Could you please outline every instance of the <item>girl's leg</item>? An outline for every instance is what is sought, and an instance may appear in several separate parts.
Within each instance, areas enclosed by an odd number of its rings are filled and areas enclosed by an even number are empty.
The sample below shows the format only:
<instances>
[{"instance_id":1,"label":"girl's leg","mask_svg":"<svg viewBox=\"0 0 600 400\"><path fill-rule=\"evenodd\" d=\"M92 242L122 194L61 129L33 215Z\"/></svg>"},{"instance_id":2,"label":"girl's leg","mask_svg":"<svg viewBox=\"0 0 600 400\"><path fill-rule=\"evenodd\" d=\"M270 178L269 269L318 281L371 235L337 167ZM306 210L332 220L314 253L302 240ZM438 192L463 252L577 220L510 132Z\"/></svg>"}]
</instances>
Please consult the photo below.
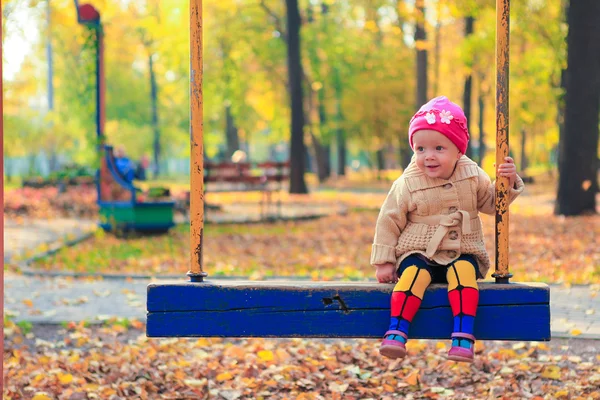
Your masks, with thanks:
<instances>
[{"instance_id":1,"label":"girl's leg","mask_svg":"<svg viewBox=\"0 0 600 400\"><path fill-rule=\"evenodd\" d=\"M429 268L424 260L415 256L408 256L402 263L400 267L401 275L398 282L394 288L391 298L391 320L389 330L402 332L405 336L393 334L388 335L386 339L397 340L405 344L408 333L410 324L419 308L425 291L431 282L431 273L427 270Z\"/></svg>"},{"instance_id":2,"label":"girl's leg","mask_svg":"<svg viewBox=\"0 0 600 400\"><path fill-rule=\"evenodd\" d=\"M454 330L452 344L453 349L460 347L470 351L465 353L468 358L472 359L472 354L475 338L473 335L474 323L479 297L478 287L476 279L477 263L472 256L467 255L461 257L448 267L447 273L449 302L454 316ZM469 361L461 358L460 361ZM471 354L470 358L467 354Z\"/></svg>"}]
</instances>

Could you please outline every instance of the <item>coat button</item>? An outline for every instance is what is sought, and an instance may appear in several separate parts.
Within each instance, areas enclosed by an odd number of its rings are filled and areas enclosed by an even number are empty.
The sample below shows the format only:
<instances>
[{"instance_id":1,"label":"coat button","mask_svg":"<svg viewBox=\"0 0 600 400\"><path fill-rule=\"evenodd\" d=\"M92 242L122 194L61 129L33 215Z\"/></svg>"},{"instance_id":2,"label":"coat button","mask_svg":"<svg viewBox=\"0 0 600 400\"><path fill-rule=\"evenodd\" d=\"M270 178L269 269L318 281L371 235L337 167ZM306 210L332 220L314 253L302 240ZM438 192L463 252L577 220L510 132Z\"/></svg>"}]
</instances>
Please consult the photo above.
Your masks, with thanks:
<instances>
[{"instance_id":1,"label":"coat button","mask_svg":"<svg viewBox=\"0 0 600 400\"><path fill-rule=\"evenodd\" d=\"M448 256L452 258L453 258L457 256L457 252L452 250L453 251L448 251Z\"/></svg>"},{"instance_id":2,"label":"coat button","mask_svg":"<svg viewBox=\"0 0 600 400\"><path fill-rule=\"evenodd\" d=\"M453 230L454 231L450 231L449 236L450 239L452 240L456 240L458 237L458 232Z\"/></svg>"},{"instance_id":3,"label":"coat button","mask_svg":"<svg viewBox=\"0 0 600 400\"><path fill-rule=\"evenodd\" d=\"M449 208L449 211L452 213L456 212L458 209L457 207L453 206Z\"/></svg>"},{"instance_id":4,"label":"coat button","mask_svg":"<svg viewBox=\"0 0 600 400\"><path fill-rule=\"evenodd\" d=\"M444 189L448 189L452 188L453 185L450 183L446 183L448 184L444 184L443 187Z\"/></svg>"}]
</instances>

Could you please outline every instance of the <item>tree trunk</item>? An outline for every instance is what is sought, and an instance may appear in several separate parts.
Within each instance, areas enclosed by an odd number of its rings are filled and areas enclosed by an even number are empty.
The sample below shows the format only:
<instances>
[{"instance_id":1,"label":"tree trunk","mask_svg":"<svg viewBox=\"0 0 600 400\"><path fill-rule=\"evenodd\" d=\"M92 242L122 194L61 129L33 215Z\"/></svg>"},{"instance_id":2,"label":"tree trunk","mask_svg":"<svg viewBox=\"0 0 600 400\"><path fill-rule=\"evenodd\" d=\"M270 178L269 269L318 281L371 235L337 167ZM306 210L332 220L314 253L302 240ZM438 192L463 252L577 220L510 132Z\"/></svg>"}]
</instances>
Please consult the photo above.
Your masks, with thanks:
<instances>
[{"instance_id":1,"label":"tree trunk","mask_svg":"<svg viewBox=\"0 0 600 400\"><path fill-rule=\"evenodd\" d=\"M50 172L53 172L58 170L58 155L57 150L54 145L53 147L49 153L49 160L48 158L49 164L49 168Z\"/></svg>"},{"instance_id":2,"label":"tree trunk","mask_svg":"<svg viewBox=\"0 0 600 400\"><path fill-rule=\"evenodd\" d=\"M290 158L290 181L289 192L293 194L304 194L309 192L304 178L305 164L304 122L302 82L303 71L302 70L300 50L300 27L301 23L298 6L298 0L286 0L288 41L287 46L288 76L291 110L291 135Z\"/></svg>"},{"instance_id":3,"label":"tree trunk","mask_svg":"<svg viewBox=\"0 0 600 400\"><path fill-rule=\"evenodd\" d=\"M307 90L307 97L308 123L307 125L311 140L312 150L311 158L312 162L310 165L312 170L317 172L317 176L320 183L324 182L327 178L327 167L328 159L326 159L326 152L324 147L314 132L315 127L311 120L310 116L314 114L314 93L309 87ZM320 107L319 108L319 121L321 112Z\"/></svg>"},{"instance_id":4,"label":"tree trunk","mask_svg":"<svg viewBox=\"0 0 600 400\"><path fill-rule=\"evenodd\" d=\"M417 109L427 102L427 51L424 46L426 41L425 20L425 9L424 0L416 0L417 16L416 26L414 38L417 45L416 57L417 75L417 93L416 93ZM418 47L422 46L420 50Z\"/></svg>"},{"instance_id":5,"label":"tree trunk","mask_svg":"<svg viewBox=\"0 0 600 400\"><path fill-rule=\"evenodd\" d=\"M559 179L555 214L571 216L595 211L595 188L597 184L599 124L600 98L600 23L600 2L596 0L570 1L567 17L569 29L567 39L568 48L566 78L565 124L564 133L560 138L559 147Z\"/></svg>"},{"instance_id":6,"label":"tree trunk","mask_svg":"<svg viewBox=\"0 0 600 400\"><path fill-rule=\"evenodd\" d=\"M231 105L227 104L225 107L226 125L226 147L227 145L226 153L226 157L229 162L234 152L240 149L240 146L238 132L238 127L236 126L234 118L231 112Z\"/></svg>"},{"instance_id":7,"label":"tree trunk","mask_svg":"<svg viewBox=\"0 0 600 400\"><path fill-rule=\"evenodd\" d=\"M321 144L318 138L311 130L311 140L312 140L316 169L319 182L322 183L326 181L328 177L327 171L328 157L328 152L326 147Z\"/></svg>"},{"instance_id":8,"label":"tree trunk","mask_svg":"<svg viewBox=\"0 0 600 400\"><path fill-rule=\"evenodd\" d=\"M526 152L526 143L527 133L525 129L521 129L521 151L520 164L521 164L519 169L521 170L524 175L525 171L528 166L528 162Z\"/></svg>"},{"instance_id":9,"label":"tree trunk","mask_svg":"<svg viewBox=\"0 0 600 400\"><path fill-rule=\"evenodd\" d=\"M463 109L465 116L467 120L467 128L470 133L471 104L472 90L472 74L473 73L469 72L465 79L463 97ZM470 16L465 18L465 38L468 38L473 32L474 21L474 17ZM472 156L471 146L469 141L467 145L466 154L469 158Z\"/></svg>"},{"instance_id":10,"label":"tree trunk","mask_svg":"<svg viewBox=\"0 0 600 400\"><path fill-rule=\"evenodd\" d=\"M320 72L320 61L317 51L319 45L317 40L308 48L308 54L312 72L312 80L322 84L320 89L314 92L310 84L309 79L305 79L307 88L307 124L309 128L309 133L311 138L313 158L313 169L317 172L317 176L320 183L322 183L330 176L329 155L328 146L323 145L322 141L328 138L325 131L327 118L325 106L325 87ZM308 23L314 22L314 17L311 5L306 10ZM317 118L316 124L312 122L312 118L316 106ZM316 129L319 135L314 134ZM315 107L315 96L317 103Z\"/></svg>"},{"instance_id":11,"label":"tree trunk","mask_svg":"<svg viewBox=\"0 0 600 400\"><path fill-rule=\"evenodd\" d=\"M161 151L160 138L160 132L158 116L158 91L155 73L153 66L153 55L152 52L149 56L149 67L151 91L152 124L153 134L154 170L153 175L156 180L160 172L159 164Z\"/></svg>"},{"instance_id":12,"label":"tree trunk","mask_svg":"<svg viewBox=\"0 0 600 400\"><path fill-rule=\"evenodd\" d=\"M334 71L333 71L336 108L336 138L337 160L337 166L336 170L337 176L345 176L346 158L346 136L342 125L344 118L341 104L342 102L342 84L338 68L334 66Z\"/></svg>"},{"instance_id":13,"label":"tree trunk","mask_svg":"<svg viewBox=\"0 0 600 400\"><path fill-rule=\"evenodd\" d=\"M484 125L485 105L484 101L484 97L481 92L478 97L479 117L478 126L480 134L479 139L479 147L478 151L479 161L479 165L483 167L483 162L485 155L486 148L484 138L485 138Z\"/></svg>"},{"instance_id":14,"label":"tree trunk","mask_svg":"<svg viewBox=\"0 0 600 400\"><path fill-rule=\"evenodd\" d=\"M318 110L320 131L322 135L326 129L327 123L327 117L325 105L325 92L324 94L325 87L323 86L318 92ZM319 176L326 180L331 174L330 151L330 147L327 143L327 145L321 145L322 153L323 151L322 158L323 163L319 165ZM329 134L326 137L330 138Z\"/></svg>"},{"instance_id":15,"label":"tree trunk","mask_svg":"<svg viewBox=\"0 0 600 400\"><path fill-rule=\"evenodd\" d=\"M378 181L382 180L382 176L381 175L383 170L384 172L385 168L385 159L384 150L379 148L376 152L377 173L377 179Z\"/></svg>"}]
</instances>

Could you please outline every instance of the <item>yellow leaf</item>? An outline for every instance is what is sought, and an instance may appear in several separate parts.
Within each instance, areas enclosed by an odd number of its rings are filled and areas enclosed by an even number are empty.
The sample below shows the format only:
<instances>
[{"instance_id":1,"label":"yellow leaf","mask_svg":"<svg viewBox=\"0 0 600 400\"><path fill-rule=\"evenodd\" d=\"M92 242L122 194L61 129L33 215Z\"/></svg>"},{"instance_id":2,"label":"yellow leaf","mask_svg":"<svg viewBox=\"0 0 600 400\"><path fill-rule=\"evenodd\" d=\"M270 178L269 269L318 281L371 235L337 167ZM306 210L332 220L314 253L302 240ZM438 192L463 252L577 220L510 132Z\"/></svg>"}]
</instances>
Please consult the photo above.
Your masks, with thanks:
<instances>
[{"instance_id":1,"label":"yellow leaf","mask_svg":"<svg viewBox=\"0 0 600 400\"><path fill-rule=\"evenodd\" d=\"M33 303L32 300L28 299L24 299L26 300L23 300L23 304L30 308L33 307Z\"/></svg>"},{"instance_id":2,"label":"yellow leaf","mask_svg":"<svg viewBox=\"0 0 600 400\"><path fill-rule=\"evenodd\" d=\"M574 329L570 331L571 335L576 336L581 335L582 333L582 331L578 329Z\"/></svg>"},{"instance_id":3,"label":"yellow leaf","mask_svg":"<svg viewBox=\"0 0 600 400\"><path fill-rule=\"evenodd\" d=\"M549 379L559 380L561 377L561 373L560 369L561 368L556 365L545 366L541 374L542 377Z\"/></svg>"},{"instance_id":4,"label":"yellow leaf","mask_svg":"<svg viewBox=\"0 0 600 400\"><path fill-rule=\"evenodd\" d=\"M218 375L217 374L216 380L219 382L230 380L234 377L233 376L232 374L228 372L225 372Z\"/></svg>"},{"instance_id":5,"label":"yellow leaf","mask_svg":"<svg viewBox=\"0 0 600 400\"><path fill-rule=\"evenodd\" d=\"M558 391L554 393L555 398L567 397L569 396L569 392L565 390L560 390L562 391Z\"/></svg>"},{"instance_id":6,"label":"yellow leaf","mask_svg":"<svg viewBox=\"0 0 600 400\"><path fill-rule=\"evenodd\" d=\"M70 374L62 374L62 373L58 375L58 378L61 384L66 385L72 382L73 380L73 376Z\"/></svg>"},{"instance_id":7,"label":"yellow leaf","mask_svg":"<svg viewBox=\"0 0 600 400\"><path fill-rule=\"evenodd\" d=\"M51 396L50 398L46 393L38 392L40 393L36 393L32 399L33 400L52 400Z\"/></svg>"},{"instance_id":8,"label":"yellow leaf","mask_svg":"<svg viewBox=\"0 0 600 400\"><path fill-rule=\"evenodd\" d=\"M446 344L444 342L440 341L439 340L436 344L436 348L442 350L446 348Z\"/></svg>"},{"instance_id":9,"label":"yellow leaf","mask_svg":"<svg viewBox=\"0 0 600 400\"><path fill-rule=\"evenodd\" d=\"M269 350L261 350L263 351L259 351L258 354L259 358L263 360L264 361L272 361L274 357L273 354L273 352Z\"/></svg>"}]
</instances>

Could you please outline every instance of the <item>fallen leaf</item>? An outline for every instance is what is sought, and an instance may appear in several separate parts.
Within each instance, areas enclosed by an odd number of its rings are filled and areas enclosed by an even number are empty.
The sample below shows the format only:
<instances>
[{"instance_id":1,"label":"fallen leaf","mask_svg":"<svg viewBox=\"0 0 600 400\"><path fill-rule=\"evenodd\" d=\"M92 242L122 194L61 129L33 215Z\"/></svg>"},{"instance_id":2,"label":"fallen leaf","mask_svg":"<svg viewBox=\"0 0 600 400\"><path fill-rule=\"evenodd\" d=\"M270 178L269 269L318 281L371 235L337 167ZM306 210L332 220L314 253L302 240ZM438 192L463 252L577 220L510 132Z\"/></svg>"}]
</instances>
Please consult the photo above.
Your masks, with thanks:
<instances>
[{"instance_id":1,"label":"fallen leaf","mask_svg":"<svg viewBox=\"0 0 600 400\"><path fill-rule=\"evenodd\" d=\"M561 370L559 366L555 365L547 365L549 366L545 366L541 374L541 376L548 379L559 380L561 379Z\"/></svg>"},{"instance_id":2,"label":"fallen leaf","mask_svg":"<svg viewBox=\"0 0 600 400\"><path fill-rule=\"evenodd\" d=\"M73 380L73 376L70 374L60 374L59 373L58 378L61 384L66 385L72 382Z\"/></svg>"},{"instance_id":3,"label":"fallen leaf","mask_svg":"<svg viewBox=\"0 0 600 400\"><path fill-rule=\"evenodd\" d=\"M224 372L220 374L219 373L216 377L216 379L218 382L222 382L230 380L234 377L233 376L230 372Z\"/></svg>"},{"instance_id":4,"label":"fallen leaf","mask_svg":"<svg viewBox=\"0 0 600 400\"><path fill-rule=\"evenodd\" d=\"M32 400L52 400L52 398L45 393L38 392L33 396Z\"/></svg>"},{"instance_id":5,"label":"fallen leaf","mask_svg":"<svg viewBox=\"0 0 600 400\"><path fill-rule=\"evenodd\" d=\"M273 354L273 352L269 350L263 350L258 352L258 356L261 360L266 361L272 361L274 357Z\"/></svg>"}]
</instances>

